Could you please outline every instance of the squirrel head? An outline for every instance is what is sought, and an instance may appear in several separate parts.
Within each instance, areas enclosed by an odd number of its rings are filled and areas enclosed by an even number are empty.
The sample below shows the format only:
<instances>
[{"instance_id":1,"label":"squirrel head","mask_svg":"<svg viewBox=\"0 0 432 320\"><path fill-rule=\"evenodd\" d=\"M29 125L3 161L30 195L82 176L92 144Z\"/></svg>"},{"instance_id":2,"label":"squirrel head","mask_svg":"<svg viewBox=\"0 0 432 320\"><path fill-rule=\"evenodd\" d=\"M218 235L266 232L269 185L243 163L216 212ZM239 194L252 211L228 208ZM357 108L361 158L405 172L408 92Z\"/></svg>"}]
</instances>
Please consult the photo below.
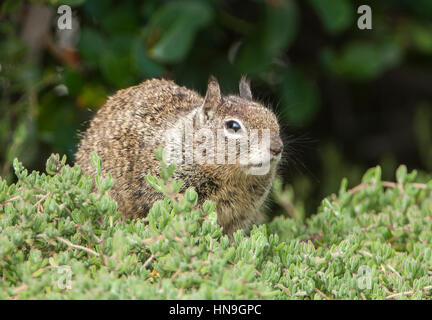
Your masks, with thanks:
<instances>
[{"instance_id":1,"label":"squirrel head","mask_svg":"<svg viewBox=\"0 0 432 320\"><path fill-rule=\"evenodd\" d=\"M221 134L227 140L236 141L240 141L240 148L235 147L234 156L238 165L248 173L256 167L260 167L265 164L273 166L279 162L283 148L283 143L279 135L279 125L275 114L269 109L258 102L253 100L249 82L245 77L242 77L239 84L239 95L222 96L219 84L215 77L211 76L209 80L205 97L203 103L197 110L194 116L194 130L207 128L214 133ZM264 156L265 149L253 147L265 140L267 141L267 150L268 156ZM241 141L247 141L248 145L247 149L241 149ZM242 156L249 160L240 162ZM230 153L224 155L230 158Z\"/></svg>"}]
</instances>

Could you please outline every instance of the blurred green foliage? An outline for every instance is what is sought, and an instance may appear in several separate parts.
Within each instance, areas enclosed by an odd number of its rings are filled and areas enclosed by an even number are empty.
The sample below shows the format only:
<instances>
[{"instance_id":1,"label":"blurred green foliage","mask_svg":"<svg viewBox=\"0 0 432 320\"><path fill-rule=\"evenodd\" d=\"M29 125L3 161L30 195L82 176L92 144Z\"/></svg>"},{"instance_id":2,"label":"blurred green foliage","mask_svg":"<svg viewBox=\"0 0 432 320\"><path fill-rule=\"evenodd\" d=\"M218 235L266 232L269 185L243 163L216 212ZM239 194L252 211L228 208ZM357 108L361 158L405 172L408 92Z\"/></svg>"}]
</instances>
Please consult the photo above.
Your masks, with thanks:
<instances>
[{"instance_id":1,"label":"blurred green foliage","mask_svg":"<svg viewBox=\"0 0 432 320\"><path fill-rule=\"evenodd\" d=\"M346 0L256 0L244 1L190 0L182 1L152 0L114 1L110 0L24 1L7 0L1 5L0 22L0 173L10 181L14 179L11 171L13 158L17 157L29 168L43 169L43 160L52 152L65 153L72 160L79 134L92 114L116 90L130 86L152 77L166 77L202 93L210 73L218 78L225 92L235 92L240 75L246 74L251 78L254 96L273 106L279 115L286 137L286 164L282 171L283 178L289 181L302 199L316 199L307 202L305 212L312 212L319 198L337 190L340 179L345 176L355 183L360 181L361 173L368 166L383 163L383 174L392 175L397 164L402 162L430 172L432 168L431 142L432 25L432 3L428 0L415 1L407 0L366 1ZM42 4L52 13L43 37L36 40L40 48L33 48L24 30L33 8ZM56 28L57 7L63 3L71 5L75 19L71 33ZM373 30L357 29L357 7L367 3L372 7ZM35 50L40 55L29 56ZM420 173L426 180L429 175ZM42 23L34 26L36 31Z\"/></svg>"}]
</instances>

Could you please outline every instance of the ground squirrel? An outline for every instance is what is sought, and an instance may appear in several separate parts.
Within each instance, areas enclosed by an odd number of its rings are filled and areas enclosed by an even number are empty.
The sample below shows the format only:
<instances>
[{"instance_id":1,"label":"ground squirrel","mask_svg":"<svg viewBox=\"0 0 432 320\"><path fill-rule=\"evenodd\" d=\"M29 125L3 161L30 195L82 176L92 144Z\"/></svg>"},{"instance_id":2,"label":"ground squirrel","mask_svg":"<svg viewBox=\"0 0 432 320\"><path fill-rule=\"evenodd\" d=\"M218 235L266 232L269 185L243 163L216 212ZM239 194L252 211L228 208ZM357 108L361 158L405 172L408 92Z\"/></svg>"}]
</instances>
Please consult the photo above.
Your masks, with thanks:
<instances>
[{"instance_id":1,"label":"ground squirrel","mask_svg":"<svg viewBox=\"0 0 432 320\"><path fill-rule=\"evenodd\" d=\"M253 224L263 222L263 207L273 181L283 148L276 116L270 109L253 100L248 80L243 77L240 82L238 95L222 96L218 82L214 77L210 77L206 94L204 98L196 92L177 85L172 81L156 79L148 80L138 85L119 91L108 99L91 121L88 129L83 133L76 155L76 161L85 173L94 175L95 171L90 160L90 154L95 151L103 162L103 173L111 173L115 182L110 194L118 203L119 209L124 216L136 218L145 216L154 202L164 196L158 193L146 182L145 176L149 174L159 177L160 163L155 157L155 151L164 144L164 137L169 130L183 128L188 120L194 132L206 128L208 133L221 133L225 142L234 137L235 141L235 149L223 148L223 156L218 159L226 160L231 154L235 162L222 163L215 161L198 161L177 163L174 178L183 180L183 188L194 187L198 194L200 205L206 200L215 201L218 222L223 228L225 233L231 236L236 230L243 229L247 234ZM246 149L239 148L239 141L253 130L259 131L258 136L264 142L264 132L268 133L268 162L257 160L266 158L261 149L251 149L252 142L245 151L250 154L247 163L239 161ZM262 167L268 165L267 172L257 174L251 173L251 169ZM208 149L199 153L208 160L215 150ZM215 142L217 138L195 139L192 143L192 147L205 140ZM180 159L186 154L183 148Z\"/></svg>"}]
</instances>

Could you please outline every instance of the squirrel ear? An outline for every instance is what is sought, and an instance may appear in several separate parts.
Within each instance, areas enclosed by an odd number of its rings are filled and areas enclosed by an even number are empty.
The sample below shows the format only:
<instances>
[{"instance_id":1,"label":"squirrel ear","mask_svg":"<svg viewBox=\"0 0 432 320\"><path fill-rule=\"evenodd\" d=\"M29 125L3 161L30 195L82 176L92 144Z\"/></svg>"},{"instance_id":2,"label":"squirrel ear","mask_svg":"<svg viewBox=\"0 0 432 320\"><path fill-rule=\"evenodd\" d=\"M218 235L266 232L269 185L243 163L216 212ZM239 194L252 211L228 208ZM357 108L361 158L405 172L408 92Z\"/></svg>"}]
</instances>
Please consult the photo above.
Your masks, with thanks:
<instances>
[{"instance_id":1,"label":"squirrel ear","mask_svg":"<svg viewBox=\"0 0 432 320\"><path fill-rule=\"evenodd\" d=\"M242 77L239 84L239 89L240 97L248 100L252 100L252 94L251 92L249 80L244 76L242 76Z\"/></svg>"},{"instance_id":2,"label":"squirrel ear","mask_svg":"<svg viewBox=\"0 0 432 320\"><path fill-rule=\"evenodd\" d=\"M208 114L214 112L217 106L222 102L222 98L219 84L217 80L214 76L210 76L208 83L208 86L206 94L204 99L203 110L206 114Z\"/></svg>"}]
</instances>

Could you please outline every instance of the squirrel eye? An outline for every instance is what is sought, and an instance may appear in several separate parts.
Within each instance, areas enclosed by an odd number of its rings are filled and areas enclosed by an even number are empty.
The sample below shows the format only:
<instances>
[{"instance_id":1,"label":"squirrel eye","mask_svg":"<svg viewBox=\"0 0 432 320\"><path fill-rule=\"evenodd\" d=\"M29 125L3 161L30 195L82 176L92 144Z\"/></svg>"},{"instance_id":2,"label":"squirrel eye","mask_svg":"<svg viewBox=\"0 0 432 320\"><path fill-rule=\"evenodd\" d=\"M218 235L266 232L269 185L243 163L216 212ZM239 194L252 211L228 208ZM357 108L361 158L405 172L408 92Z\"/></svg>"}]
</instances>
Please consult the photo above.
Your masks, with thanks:
<instances>
[{"instance_id":1,"label":"squirrel eye","mask_svg":"<svg viewBox=\"0 0 432 320\"><path fill-rule=\"evenodd\" d=\"M227 120L225 124L227 129L229 130L233 130L234 132L238 132L241 128L241 126L237 121L233 120Z\"/></svg>"}]
</instances>

